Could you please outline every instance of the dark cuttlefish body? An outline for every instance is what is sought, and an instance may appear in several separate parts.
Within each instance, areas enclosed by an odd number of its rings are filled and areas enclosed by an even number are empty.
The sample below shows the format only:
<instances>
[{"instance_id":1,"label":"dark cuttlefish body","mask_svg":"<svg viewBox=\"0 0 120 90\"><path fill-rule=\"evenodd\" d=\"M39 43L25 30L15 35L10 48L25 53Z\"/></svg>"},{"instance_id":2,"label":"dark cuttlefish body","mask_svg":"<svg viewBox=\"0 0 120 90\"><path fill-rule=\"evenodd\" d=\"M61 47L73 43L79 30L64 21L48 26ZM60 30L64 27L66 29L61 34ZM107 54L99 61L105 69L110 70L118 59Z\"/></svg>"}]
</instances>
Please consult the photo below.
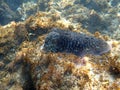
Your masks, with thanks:
<instances>
[{"instance_id":1,"label":"dark cuttlefish body","mask_svg":"<svg viewBox=\"0 0 120 90\"><path fill-rule=\"evenodd\" d=\"M44 50L48 52L62 52L71 53L76 55L82 57L87 54L98 55L104 54L105 53L109 51L110 51L110 47L104 40L88 35L80 33L78 33L66 30L61 30L56 28L55 27L53 31L48 34L45 40L44 46Z\"/></svg>"}]
</instances>

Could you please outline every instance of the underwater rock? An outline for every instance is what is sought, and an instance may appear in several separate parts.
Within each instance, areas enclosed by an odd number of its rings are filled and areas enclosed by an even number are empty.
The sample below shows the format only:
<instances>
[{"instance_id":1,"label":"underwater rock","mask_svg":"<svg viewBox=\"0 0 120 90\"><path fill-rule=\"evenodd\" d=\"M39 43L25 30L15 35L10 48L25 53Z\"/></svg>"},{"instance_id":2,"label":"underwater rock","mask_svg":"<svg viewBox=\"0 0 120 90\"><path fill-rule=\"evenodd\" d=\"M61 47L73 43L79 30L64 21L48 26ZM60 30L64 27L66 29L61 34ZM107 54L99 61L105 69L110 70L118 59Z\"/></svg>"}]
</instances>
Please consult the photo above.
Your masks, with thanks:
<instances>
[{"instance_id":1,"label":"underwater rock","mask_svg":"<svg viewBox=\"0 0 120 90\"><path fill-rule=\"evenodd\" d=\"M14 32L15 28L14 25L11 24L10 28L8 24L8 27L6 24L6 27L0 27L0 61L4 61L2 62L5 63L5 64L11 61L11 59L15 58L14 57L14 53L17 46L16 44L15 46Z\"/></svg>"},{"instance_id":2,"label":"underwater rock","mask_svg":"<svg viewBox=\"0 0 120 90\"><path fill-rule=\"evenodd\" d=\"M21 44L23 41L28 40L28 32L26 26L25 28L25 24L18 24L15 28L14 35L15 41L16 39L16 44Z\"/></svg>"},{"instance_id":3,"label":"underwater rock","mask_svg":"<svg viewBox=\"0 0 120 90\"><path fill-rule=\"evenodd\" d=\"M19 1L15 0L9 1L11 0L4 0L9 6L11 9L15 11L22 3L26 1L27 0L21 0Z\"/></svg>"},{"instance_id":4,"label":"underwater rock","mask_svg":"<svg viewBox=\"0 0 120 90\"><path fill-rule=\"evenodd\" d=\"M44 49L45 51L50 52L48 51L53 52L61 52L72 53L78 56L82 57L87 54L97 55L101 55L109 51L110 51L111 48L110 47L106 42L101 39L96 38L92 36L81 33L77 33L75 32L57 29L53 29L53 31L49 33L45 40Z\"/></svg>"},{"instance_id":5,"label":"underwater rock","mask_svg":"<svg viewBox=\"0 0 120 90\"><path fill-rule=\"evenodd\" d=\"M86 62L87 63L83 66L78 67L77 65L73 63L76 58L78 58L76 55L64 53L44 53L41 49L41 48L44 43L45 37L49 37L47 36L52 32L48 33L50 30L51 32L51 28L60 28L60 29L59 33L58 30L54 30L53 29L52 34L54 31L55 35L58 35L65 32L75 33L71 31L74 31L78 33L75 35L82 34L82 32L84 32L86 37L90 37L87 35L91 35L93 38L92 34L80 27L80 24L71 23L63 17L58 18L59 15L52 12L40 12L33 16L32 16L24 22L15 23L15 22L4 26L0 26L0 70L0 83L0 87L4 90L38 90L90 90L92 89L97 90L98 88L101 90L119 90L120 88L120 73L119 75L120 69L120 56L119 58L120 50L120 41L118 41L110 38L105 35L104 36L98 32L96 32L94 36L95 36L93 40L98 40L99 42L98 38L101 38L107 41L107 42L111 41L112 45L112 48L110 53L106 53L103 55L99 56L91 55L87 55L85 56ZM70 48L72 52L75 51L71 49L73 49L74 45L78 45L75 43L81 39L79 38L72 43ZM92 43L87 43L86 46L90 48ZM20 41L20 42L19 46L18 43L16 46L16 40ZM77 37L73 35L75 34L68 34L68 36L72 35L75 37ZM26 35L28 35L28 39L26 41ZM6 60L10 61L6 63ZM35 38L33 39L31 41L31 38ZM86 40L89 41L89 38ZM68 41L64 41L67 42L68 44ZM98 51L97 54L99 54ZM67 31L64 30L69 30ZM16 36L18 35L19 37Z\"/></svg>"},{"instance_id":6,"label":"underwater rock","mask_svg":"<svg viewBox=\"0 0 120 90\"><path fill-rule=\"evenodd\" d=\"M88 8L90 9L94 9L96 11L100 12L106 9L107 7L108 9L108 4L106 3L109 3L105 0L97 1L99 0L75 0L75 4L79 4L83 5Z\"/></svg>"},{"instance_id":7,"label":"underwater rock","mask_svg":"<svg viewBox=\"0 0 120 90\"><path fill-rule=\"evenodd\" d=\"M100 32L104 32L102 31L107 29L107 26L109 26L109 23L102 18L101 17L100 15L93 10L89 13L91 14L88 16L88 20L85 21L88 23L88 27L87 28L90 32L94 33L96 30Z\"/></svg>"},{"instance_id":8,"label":"underwater rock","mask_svg":"<svg viewBox=\"0 0 120 90\"><path fill-rule=\"evenodd\" d=\"M7 24L11 21L15 21L14 20L16 21L19 15L18 15L12 10L10 8L4 1L0 1L0 24L3 25Z\"/></svg>"}]
</instances>

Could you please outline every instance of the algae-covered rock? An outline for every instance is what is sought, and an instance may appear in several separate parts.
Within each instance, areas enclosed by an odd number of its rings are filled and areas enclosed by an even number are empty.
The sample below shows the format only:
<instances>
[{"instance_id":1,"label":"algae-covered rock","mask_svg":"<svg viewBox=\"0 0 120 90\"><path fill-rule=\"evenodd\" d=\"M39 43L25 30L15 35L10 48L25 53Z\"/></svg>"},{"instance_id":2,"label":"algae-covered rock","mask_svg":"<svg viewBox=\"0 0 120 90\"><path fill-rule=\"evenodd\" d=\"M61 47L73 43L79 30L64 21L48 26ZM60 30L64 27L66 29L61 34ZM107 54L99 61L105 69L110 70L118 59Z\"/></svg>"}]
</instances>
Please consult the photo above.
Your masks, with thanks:
<instances>
[{"instance_id":1,"label":"algae-covered rock","mask_svg":"<svg viewBox=\"0 0 120 90\"><path fill-rule=\"evenodd\" d=\"M105 35L103 35L98 32L97 31L94 35L82 28L80 24L77 24L69 21L64 18L57 12L52 13L50 12L40 12L35 15L28 18L26 21L17 23L13 22L9 24L4 26L0 26L0 69L1 67L0 74L0 85L3 89L4 90L8 89L9 90L14 90L18 89L23 90L60 90L84 90L98 89L98 88L102 90L113 90L111 89L119 90L120 88L120 62L119 64L120 59L119 55L120 51L120 41L117 41ZM46 37L51 30L53 28L59 28L63 30L70 30L75 32L79 32L94 36L103 39L111 45L112 47L111 51L100 56L89 55L85 55L83 58L79 58L76 56L72 54L64 53L60 53L44 52L42 49Z\"/></svg>"}]
</instances>

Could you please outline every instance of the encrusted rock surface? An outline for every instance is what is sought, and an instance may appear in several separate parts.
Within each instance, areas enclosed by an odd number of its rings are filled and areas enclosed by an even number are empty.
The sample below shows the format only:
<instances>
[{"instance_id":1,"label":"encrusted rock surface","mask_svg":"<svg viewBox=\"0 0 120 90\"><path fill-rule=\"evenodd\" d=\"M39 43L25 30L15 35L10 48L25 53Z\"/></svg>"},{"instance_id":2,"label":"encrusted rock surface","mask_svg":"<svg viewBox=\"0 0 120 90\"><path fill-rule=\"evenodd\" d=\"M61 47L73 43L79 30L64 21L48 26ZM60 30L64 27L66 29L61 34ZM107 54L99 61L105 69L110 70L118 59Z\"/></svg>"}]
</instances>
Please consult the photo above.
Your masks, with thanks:
<instances>
[{"instance_id":1,"label":"encrusted rock surface","mask_svg":"<svg viewBox=\"0 0 120 90\"><path fill-rule=\"evenodd\" d=\"M89 33L89 32L81 27L81 25L76 24L69 21L65 19L57 13L50 13L40 12L33 16L29 17L26 21L17 23L16 22L12 22L9 24L4 26L0 26L0 88L2 88L2 90L7 90L5 89L12 90L65 90L97 90L98 88L101 90L119 90L120 88L120 59L119 55L120 51L120 41L118 40L112 39L107 36L103 35L98 32L94 34ZM78 59L78 57L74 55L65 53L46 53L41 50L42 46L43 46L46 35L50 32L51 28L55 28L54 27L63 29L69 29L76 32L80 32L93 35L93 36L106 40L106 42L110 43L112 47L111 52L105 54L101 56L97 56L87 55L84 57L85 61L86 62L82 62L82 60ZM77 62L78 64L75 63Z\"/></svg>"}]
</instances>

